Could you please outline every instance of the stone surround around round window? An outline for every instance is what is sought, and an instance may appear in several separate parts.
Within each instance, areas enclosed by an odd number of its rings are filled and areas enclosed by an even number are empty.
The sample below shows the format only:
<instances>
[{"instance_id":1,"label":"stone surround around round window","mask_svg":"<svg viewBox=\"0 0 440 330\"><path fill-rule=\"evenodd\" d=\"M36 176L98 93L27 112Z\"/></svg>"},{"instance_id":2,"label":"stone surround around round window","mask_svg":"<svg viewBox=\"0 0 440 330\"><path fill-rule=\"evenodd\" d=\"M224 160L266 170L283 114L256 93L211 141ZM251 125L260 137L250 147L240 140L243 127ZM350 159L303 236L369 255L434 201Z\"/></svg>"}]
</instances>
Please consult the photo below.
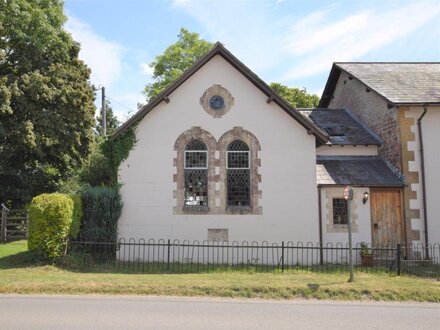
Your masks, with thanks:
<instances>
[{"instance_id":1,"label":"stone surround around round window","mask_svg":"<svg viewBox=\"0 0 440 330\"><path fill-rule=\"evenodd\" d=\"M205 111L209 114L215 118L219 118L224 115L230 110L234 103L234 99L229 91L220 85L216 84L206 90L203 95L200 99L200 103Z\"/></svg>"}]
</instances>

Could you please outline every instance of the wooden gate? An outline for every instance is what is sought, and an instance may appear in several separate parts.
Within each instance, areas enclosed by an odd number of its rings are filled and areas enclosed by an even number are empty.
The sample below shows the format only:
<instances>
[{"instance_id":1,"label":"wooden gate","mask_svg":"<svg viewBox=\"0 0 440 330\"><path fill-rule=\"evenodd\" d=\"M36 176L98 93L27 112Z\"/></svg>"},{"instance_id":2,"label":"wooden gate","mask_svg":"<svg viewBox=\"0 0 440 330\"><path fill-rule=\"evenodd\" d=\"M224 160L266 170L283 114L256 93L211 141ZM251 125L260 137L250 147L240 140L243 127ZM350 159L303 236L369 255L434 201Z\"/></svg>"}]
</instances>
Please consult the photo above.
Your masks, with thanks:
<instances>
[{"instance_id":1,"label":"wooden gate","mask_svg":"<svg viewBox=\"0 0 440 330\"><path fill-rule=\"evenodd\" d=\"M3 243L16 240L23 239L27 238L28 226L28 214L27 210L19 209L9 209L2 204L1 206L0 231L0 242Z\"/></svg>"},{"instance_id":2,"label":"wooden gate","mask_svg":"<svg viewBox=\"0 0 440 330\"><path fill-rule=\"evenodd\" d=\"M402 210L401 193L401 189L371 189L370 193L371 203L371 211L372 241L374 246L394 245L404 241L403 214Z\"/></svg>"}]
</instances>

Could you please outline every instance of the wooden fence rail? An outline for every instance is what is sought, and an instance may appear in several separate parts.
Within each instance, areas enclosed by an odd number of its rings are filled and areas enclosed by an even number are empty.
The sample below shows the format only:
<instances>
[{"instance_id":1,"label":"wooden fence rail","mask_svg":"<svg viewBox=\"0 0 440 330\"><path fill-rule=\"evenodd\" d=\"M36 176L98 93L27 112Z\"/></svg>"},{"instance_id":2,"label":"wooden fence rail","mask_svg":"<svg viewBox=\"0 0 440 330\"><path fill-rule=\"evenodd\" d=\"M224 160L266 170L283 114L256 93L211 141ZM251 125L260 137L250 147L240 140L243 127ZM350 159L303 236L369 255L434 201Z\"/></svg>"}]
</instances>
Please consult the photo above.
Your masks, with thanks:
<instances>
[{"instance_id":1,"label":"wooden fence rail","mask_svg":"<svg viewBox=\"0 0 440 330\"><path fill-rule=\"evenodd\" d=\"M0 242L3 243L16 240L23 239L27 238L28 226L29 222L27 210L21 209L9 209L3 204L1 204L1 209Z\"/></svg>"}]
</instances>

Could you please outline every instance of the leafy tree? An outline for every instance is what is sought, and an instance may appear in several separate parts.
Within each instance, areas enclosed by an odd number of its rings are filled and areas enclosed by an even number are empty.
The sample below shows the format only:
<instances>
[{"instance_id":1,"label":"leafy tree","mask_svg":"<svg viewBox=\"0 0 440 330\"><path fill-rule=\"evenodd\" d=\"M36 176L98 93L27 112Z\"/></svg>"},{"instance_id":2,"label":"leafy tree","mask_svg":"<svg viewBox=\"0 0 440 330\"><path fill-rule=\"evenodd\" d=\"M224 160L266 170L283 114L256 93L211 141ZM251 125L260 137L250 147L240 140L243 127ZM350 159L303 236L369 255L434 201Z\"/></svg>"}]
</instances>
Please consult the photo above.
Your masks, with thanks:
<instances>
[{"instance_id":1,"label":"leafy tree","mask_svg":"<svg viewBox=\"0 0 440 330\"><path fill-rule=\"evenodd\" d=\"M182 74L199 60L204 55L209 51L213 44L205 40L199 38L199 34L190 32L182 27L178 36L178 41L167 48L163 54L157 56L155 60L150 65L153 69L153 76L154 82L150 84L146 85L144 92L147 97L147 101L152 99L165 89ZM316 95L308 94L306 89L290 88L279 83L272 83L270 86L281 96L294 107L314 107L318 105L320 98ZM139 103L138 108L143 106Z\"/></svg>"},{"instance_id":2,"label":"leafy tree","mask_svg":"<svg viewBox=\"0 0 440 330\"><path fill-rule=\"evenodd\" d=\"M120 125L120 123L116 116L115 116L109 100L106 100L106 121L107 135L111 135ZM101 110L96 118L97 124L96 129L99 135L102 135L102 110Z\"/></svg>"},{"instance_id":3,"label":"leafy tree","mask_svg":"<svg viewBox=\"0 0 440 330\"><path fill-rule=\"evenodd\" d=\"M80 47L63 28L66 18L63 13L63 2L59 0L8 0L0 2L0 180L2 188L0 190L0 202L10 201L18 205L25 203L38 193L55 191L58 183L66 177L72 169L79 168L87 157L94 142L93 129L95 125L93 100L94 96L93 89L89 83L90 71L83 62L78 59Z\"/></svg>"},{"instance_id":4,"label":"leafy tree","mask_svg":"<svg viewBox=\"0 0 440 330\"><path fill-rule=\"evenodd\" d=\"M279 83L271 83L270 86L275 92L286 100L292 107L297 108L306 108L315 107L319 104L319 100L320 100L318 96L314 94L308 94L306 89L292 88L286 86Z\"/></svg>"},{"instance_id":5,"label":"leafy tree","mask_svg":"<svg viewBox=\"0 0 440 330\"><path fill-rule=\"evenodd\" d=\"M155 60L149 65L154 69L153 74L154 83L146 85L144 92L147 97L147 101L152 99L165 89L175 80L180 76L189 68L193 65L211 49L214 44L199 38L199 33L192 33L182 27L178 36L178 41L167 48L163 54L157 56Z\"/></svg>"}]
</instances>

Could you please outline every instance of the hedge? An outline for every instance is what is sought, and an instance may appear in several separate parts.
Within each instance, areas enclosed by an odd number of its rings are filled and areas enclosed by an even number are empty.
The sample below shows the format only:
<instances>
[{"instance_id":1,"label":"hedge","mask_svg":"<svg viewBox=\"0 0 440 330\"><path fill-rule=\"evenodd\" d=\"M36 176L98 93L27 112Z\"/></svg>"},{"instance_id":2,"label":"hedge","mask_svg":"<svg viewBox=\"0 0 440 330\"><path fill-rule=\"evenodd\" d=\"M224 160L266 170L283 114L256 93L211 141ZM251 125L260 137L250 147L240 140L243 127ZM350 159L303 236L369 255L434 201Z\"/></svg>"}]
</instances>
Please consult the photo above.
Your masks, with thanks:
<instances>
[{"instance_id":1,"label":"hedge","mask_svg":"<svg viewBox=\"0 0 440 330\"><path fill-rule=\"evenodd\" d=\"M74 202L72 198L66 195L57 193L51 194L43 194L38 196L33 199L29 208L29 230L28 247L30 251L38 255L54 259L63 256L66 246L74 214Z\"/></svg>"}]
</instances>

